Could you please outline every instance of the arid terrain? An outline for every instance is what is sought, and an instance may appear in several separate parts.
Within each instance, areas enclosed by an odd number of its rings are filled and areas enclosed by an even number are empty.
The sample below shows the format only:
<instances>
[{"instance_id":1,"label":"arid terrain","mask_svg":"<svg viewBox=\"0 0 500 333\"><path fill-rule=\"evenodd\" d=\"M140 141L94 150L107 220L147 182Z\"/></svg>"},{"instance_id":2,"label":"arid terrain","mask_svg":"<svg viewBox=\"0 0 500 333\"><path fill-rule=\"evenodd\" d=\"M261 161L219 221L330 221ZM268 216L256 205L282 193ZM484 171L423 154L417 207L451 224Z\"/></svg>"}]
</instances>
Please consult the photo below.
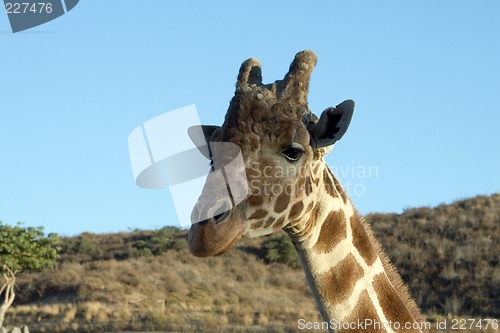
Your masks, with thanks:
<instances>
[{"instance_id":1,"label":"arid terrain","mask_svg":"<svg viewBox=\"0 0 500 333\"><path fill-rule=\"evenodd\" d=\"M298 329L299 321L316 322L321 321L291 243L284 234L276 234L258 239L245 239L231 252L215 258L201 259L193 257L187 249L186 232L172 227L157 230L138 230L115 234L82 234L76 237L62 238L60 257L55 268L36 273L29 272L19 275L17 297L5 320L6 326L27 324L32 332L107 332L130 331L196 332L314 332L323 330ZM488 319L500 319L500 193L490 196L481 196L435 207L406 209L402 214L371 214L365 217L371 223L377 237L408 284L413 295L435 332L500 332L500 329L485 328ZM453 320L474 319L456 330L452 329ZM436 330L436 322L447 322L447 329Z\"/></svg>"}]
</instances>

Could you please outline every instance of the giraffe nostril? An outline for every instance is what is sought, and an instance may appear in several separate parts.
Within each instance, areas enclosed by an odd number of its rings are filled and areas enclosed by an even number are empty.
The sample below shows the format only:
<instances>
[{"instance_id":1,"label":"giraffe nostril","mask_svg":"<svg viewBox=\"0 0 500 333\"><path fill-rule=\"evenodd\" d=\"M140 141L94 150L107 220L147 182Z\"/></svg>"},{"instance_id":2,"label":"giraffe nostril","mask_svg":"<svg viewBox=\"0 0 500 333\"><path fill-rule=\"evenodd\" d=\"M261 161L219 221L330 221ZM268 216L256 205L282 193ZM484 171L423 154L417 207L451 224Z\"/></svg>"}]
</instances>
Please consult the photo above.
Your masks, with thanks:
<instances>
[{"instance_id":1,"label":"giraffe nostril","mask_svg":"<svg viewBox=\"0 0 500 333\"><path fill-rule=\"evenodd\" d=\"M217 223L221 222L228 218L230 214L230 211L228 210L223 212L219 214L218 214L213 217L214 221Z\"/></svg>"},{"instance_id":2,"label":"giraffe nostril","mask_svg":"<svg viewBox=\"0 0 500 333\"><path fill-rule=\"evenodd\" d=\"M215 223L219 223L226 220L229 216L231 213L232 205L231 201L228 200L224 198L225 199L220 199L216 202L212 208L213 208L211 215L211 217Z\"/></svg>"}]
</instances>

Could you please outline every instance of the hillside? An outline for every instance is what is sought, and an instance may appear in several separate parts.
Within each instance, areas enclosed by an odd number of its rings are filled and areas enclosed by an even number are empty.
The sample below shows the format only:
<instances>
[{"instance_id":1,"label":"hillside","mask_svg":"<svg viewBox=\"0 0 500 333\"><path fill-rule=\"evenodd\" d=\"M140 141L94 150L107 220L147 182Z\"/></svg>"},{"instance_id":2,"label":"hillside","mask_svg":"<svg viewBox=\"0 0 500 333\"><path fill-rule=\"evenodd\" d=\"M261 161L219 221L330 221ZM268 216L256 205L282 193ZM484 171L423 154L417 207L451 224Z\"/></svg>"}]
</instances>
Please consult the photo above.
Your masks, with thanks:
<instances>
[{"instance_id":1,"label":"hillside","mask_svg":"<svg viewBox=\"0 0 500 333\"><path fill-rule=\"evenodd\" d=\"M186 232L173 228L165 228L154 231L137 230L129 233L109 234L86 234L61 240L61 256L55 269L20 275L18 282L18 296L14 305L7 315L6 325L28 323L32 332L128 331L149 330L197 332L296 332L298 319L303 318L309 321L321 321L290 242L281 234L255 239L244 239L236 249L219 257L204 259L194 258L187 249ZM432 208L407 209L403 214L371 214L365 217L371 223L377 237L399 270L422 310L430 320L447 316L467 318L500 318L500 268L499 261L500 245L500 193L490 196L482 196Z\"/></svg>"}]
</instances>

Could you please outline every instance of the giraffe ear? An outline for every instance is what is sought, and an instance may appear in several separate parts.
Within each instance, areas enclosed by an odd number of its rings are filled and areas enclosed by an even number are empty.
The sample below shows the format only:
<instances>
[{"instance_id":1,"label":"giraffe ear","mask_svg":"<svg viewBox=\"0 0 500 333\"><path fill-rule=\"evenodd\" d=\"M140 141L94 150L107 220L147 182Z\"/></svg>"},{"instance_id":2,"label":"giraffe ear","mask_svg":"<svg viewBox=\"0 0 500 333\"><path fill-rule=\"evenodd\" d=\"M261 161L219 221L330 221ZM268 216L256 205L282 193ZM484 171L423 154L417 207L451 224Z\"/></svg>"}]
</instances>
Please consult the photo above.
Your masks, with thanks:
<instances>
[{"instance_id":1,"label":"giraffe ear","mask_svg":"<svg viewBox=\"0 0 500 333\"><path fill-rule=\"evenodd\" d=\"M211 140L213 133L220 128L220 126L206 125L199 125L188 128L188 135L199 150L206 158L211 159L212 154L211 153L209 144Z\"/></svg>"},{"instance_id":2,"label":"giraffe ear","mask_svg":"<svg viewBox=\"0 0 500 333\"><path fill-rule=\"evenodd\" d=\"M311 137L311 143L314 148L321 148L333 145L336 141L340 140L347 130L353 114L354 108L354 101L350 100L346 100L334 108L332 107L326 109L321 115L317 123L311 126L309 130Z\"/></svg>"}]
</instances>

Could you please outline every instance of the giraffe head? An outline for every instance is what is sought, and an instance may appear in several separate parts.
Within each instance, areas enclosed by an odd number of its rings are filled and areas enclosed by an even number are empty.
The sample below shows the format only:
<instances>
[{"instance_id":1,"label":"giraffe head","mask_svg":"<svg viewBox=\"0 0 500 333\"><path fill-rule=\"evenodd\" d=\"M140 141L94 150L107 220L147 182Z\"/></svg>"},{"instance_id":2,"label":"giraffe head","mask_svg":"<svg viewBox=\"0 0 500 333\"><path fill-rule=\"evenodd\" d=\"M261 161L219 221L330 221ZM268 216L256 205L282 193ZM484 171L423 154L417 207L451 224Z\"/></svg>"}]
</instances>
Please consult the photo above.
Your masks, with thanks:
<instances>
[{"instance_id":1,"label":"giraffe head","mask_svg":"<svg viewBox=\"0 0 500 333\"><path fill-rule=\"evenodd\" d=\"M247 189L245 197L239 202L218 196L215 189L220 189L225 179L208 179L192 214L192 224L188 238L190 252L198 256L211 256L221 254L230 248L243 236L253 237L267 234L307 218L311 215L320 192L317 179L323 176L323 157L347 130L355 104L348 99L336 107L327 108L318 119L309 109L307 101L310 75L316 64L316 55L311 51L302 51L297 54L283 80L268 84L262 85L261 66L258 60L252 58L243 62L238 75L235 94L231 101L222 127L214 126L201 126L208 147L215 147L214 143L232 143L240 149L244 164L243 177L235 177L243 180ZM213 170L222 167L234 155L224 150L215 154L210 148L203 153L212 160ZM230 183L223 188L231 190Z\"/></svg>"}]
</instances>

